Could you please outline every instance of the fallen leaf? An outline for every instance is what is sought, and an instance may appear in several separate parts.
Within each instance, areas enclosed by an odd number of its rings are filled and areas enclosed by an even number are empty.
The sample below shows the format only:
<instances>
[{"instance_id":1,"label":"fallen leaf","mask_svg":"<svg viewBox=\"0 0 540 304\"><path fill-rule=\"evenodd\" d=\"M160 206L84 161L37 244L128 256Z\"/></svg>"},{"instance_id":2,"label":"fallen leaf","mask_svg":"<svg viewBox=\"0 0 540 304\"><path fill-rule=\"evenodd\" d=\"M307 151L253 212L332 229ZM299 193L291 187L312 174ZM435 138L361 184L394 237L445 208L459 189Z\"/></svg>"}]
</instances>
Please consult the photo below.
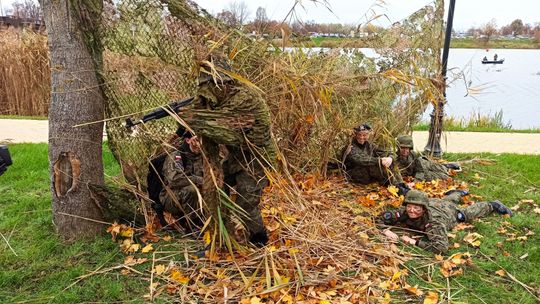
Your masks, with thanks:
<instances>
[{"instance_id":1,"label":"fallen leaf","mask_svg":"<svg viewBox=\"0 0 540 304\"><path fill-rule=\"evenodd\" d=\"M438 293L433 292L429 291L425 298L423 302L423 304L437 304L438 302Z\"/></svg>"},{"instance_id":2,"label":"fallen leaf","mask_svg":"<svg viewBox=\"0 0 540 304\"><path fill-rule=\"evenodd\" d=\"M174 268L171 272L170 278L175 281L181 284L185 284L189 282L189 278L183 275L179 270L175 269Z\"/></svg>"},{"instance_id":3,"label":"fallen leaf","mask_svg":"<svg viewBox=\"0 0 540 304\"><path fill-rule=\"evenodd\" d=\"M147 253L153 250L153 248L152 244L150 244L146 245L146 246L142 248L141 252L143 253Z\"/></svg>"},{"instance_id":4,"label":"fallen leaf","mask_svg":"<svg viewBox=\"0 0 540 304\"><path fill-rule=\"evenodd\" d=\"M153 270L157 275L160 275L165 272L166 268L165 265L159 264L161 265L156 265Z\"/></svg>"},{"instance_id":5,"label":"fallen leaf","mask_svg":"<svg viewBox=\"0 0 540 304\"><path fill-rule=\"evenodd\" d=\"M500 276L502 277L506 275L506 272L502 269L499 270L495 272L495 273Z\"/></svg>"},{"instance_id":6,"label":"fallen leaf","mask_svg":"<svg viewBox=\"0 0 540 304\"><path fill-rule=\"evenodd\" d=\"M208 230L204 232L203 240L207 246L208 245L211 243L211 238L210 231Z\"/></svg>"},{"instance_id":7,"label":"fallen leaf","mask_svg":"<svg viewBox=\"0 0 540 304\"><path fill-rule=\"evenodd\" d=\"M399 197L398 191L400 190L396 187L392 185L391 186L387 186L389 187L387 188L390 193L395 197Z\"/></svg>"},{"instance_id":8,"label":"fallen leaf","mask_svg":"<svg viewBox=\"0 0 540 304\"><path fill-rule=\"evenodd\" d=\"M422 296L424 293L419 288L418 290L418 285L412 286L406 285L404 289L408 292L414 295L418 296Z\"/></svg>"}]
</instances>

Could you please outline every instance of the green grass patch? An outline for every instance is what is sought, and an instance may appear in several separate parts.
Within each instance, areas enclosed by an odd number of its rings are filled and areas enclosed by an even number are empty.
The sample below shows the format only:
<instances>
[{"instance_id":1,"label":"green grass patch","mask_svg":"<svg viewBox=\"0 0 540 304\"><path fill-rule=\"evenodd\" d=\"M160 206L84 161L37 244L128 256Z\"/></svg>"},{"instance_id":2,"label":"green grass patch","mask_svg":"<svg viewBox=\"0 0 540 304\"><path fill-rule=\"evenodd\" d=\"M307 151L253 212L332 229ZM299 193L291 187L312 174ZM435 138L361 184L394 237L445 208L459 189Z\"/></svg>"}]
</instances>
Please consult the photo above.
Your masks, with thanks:
<instances>
[{"instance_id":1,"label":"green grass patch","mask_svg":"<svg viewBox=\"0 0 540 304\"><path fill-rule=\"evenodd\" d=\"M534 289L540 291L540 226L540 215L534 209L539 208L540 196L540 156L529 156L510 154L445 154L446 159L463 162L464 172L457 177L468 183L472 194L479 196L474 201L490 201L498 199L509 206L521 205L512 218L507 219L495 214L476 221L473 229L457 232L456 239L451 239L451 243L459 243L460 247L450 251L449 255L461 252L469 252L472 256L472 265L462 266L463 274L447 279L440 272L440 265L430 258L414 260L408 263L411 270L411 283L436 290L445 300L449 294L453 302L468 303L537 303L539 302L516 281L521 282ZM483 236L480 247L476 248L463 242L463 237L470 232L476 232ZM483 165L471 160L475 159L495 160L494 165ZM500 276L494 273L502 268L518 280L511 279L508 275ZM512 240L511 234L516 234L516 239ZM527 239L518 240L520 236ZM426 254L418 250L421 255Z\"/></svg>"},{"instance_id":2,"label":"green grass patch","mask_svg":"<svg viewBox=\"0 0 540 304\"><path fill-rule=\"evenodd\" d=\"M52 219L46 144L12 144L10 149L14 163L0 179L0 266L0 303L30 302L35 303L128 302L143 303L150 283L141 276L122 275L118 269L87 277L77 282L79 276L88 274L98 269L106 270L123 263L125 256L105 232L94 240L65 243L55 234ZM445 154L446 159L463 162L464 172L457 177L469 183L471 192L486 201L498 199L512 207L523 200L533 200L535 203L523 203L513 218L507 219L493 215L476 222L473 230L458 232L455 241L461 243L461 247L450 252L468 252L472 254L473 265L462 266L464 273L448 280L440 275L438 262L423 251L417 252L427 257L413 260L406 263L411 269L407 278L410 284L420 284L423 290L427 288L437 291L442 299L449 293L454 303L536 303L534 297L512 279L496 275L495 271L503 268L521 282L538 290L540 273L540 215L534 212L540 201L540 156L532 156L509 154ZM468 232L477 232L484 236L480 248L469 247L460 240ZM105 148L104 161L106 175L113 176L121 172L109 151ZM528 235L527 240L508 241L508 236L496 232L502 227L520 236L532 231L534 235ZM486 166L469 160L482 158L494 160L497 164ZM134 268L145 273L150 269L149 262ZM167 250L178 251L178 247L168 247Z\"/></svg>"},{"instance_id":3,"label":"green grass patch","mask_svg":"<svg viewBox=\"0 0 540 304\"><path fill-rule=\"evenodd\" d=\"M41 116L27 116L9 115L0 115L0 119L11 119L30 120L47 120L48 118L49 117Z\"/></svg>"}]
</instances>

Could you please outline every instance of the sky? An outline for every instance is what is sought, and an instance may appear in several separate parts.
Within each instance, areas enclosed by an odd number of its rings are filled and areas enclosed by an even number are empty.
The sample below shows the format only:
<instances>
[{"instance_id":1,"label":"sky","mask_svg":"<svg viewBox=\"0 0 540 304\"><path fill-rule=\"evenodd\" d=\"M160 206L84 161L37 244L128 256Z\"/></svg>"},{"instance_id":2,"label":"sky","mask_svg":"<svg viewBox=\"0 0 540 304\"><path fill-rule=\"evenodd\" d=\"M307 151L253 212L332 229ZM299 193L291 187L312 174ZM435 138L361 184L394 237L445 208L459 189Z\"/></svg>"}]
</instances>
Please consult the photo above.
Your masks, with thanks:
<instances>
[{"instance_id":1,"label":"sky","mask_svg":"<svg viewBox=\"0 0 540 304\"><path fill-rule=\"evenodd\" d=\"M391 21L382 17L373 23L383 26L399 21L430 2L430 0L384 0L385 4L381 7L372 6L381 0L325 0L330 4L333 14L321 4L315 5L311 0L300 0L304 7L296 10L303 21L314 21L320 23L335 23L356 24L363 23L367 20L365 16L371 16L370 8L374 8L377 14L386 14ZM454 30L466 30L472 27L479 27L495 18L498 27L506 25L519 18L525 23L533 24L540 21L540 0L517 0L513 1L501 0L456 0L456 7L454 15ZM258 7L264 7L269 18L282 21L294 4L296 0L244 0L253 18ZM193 0L212 13L216 13L227 7L232 0ZM0 0L4 12L17 0ZM451 0L445 0L447 8Z\"/></svg>"}]
</instances>

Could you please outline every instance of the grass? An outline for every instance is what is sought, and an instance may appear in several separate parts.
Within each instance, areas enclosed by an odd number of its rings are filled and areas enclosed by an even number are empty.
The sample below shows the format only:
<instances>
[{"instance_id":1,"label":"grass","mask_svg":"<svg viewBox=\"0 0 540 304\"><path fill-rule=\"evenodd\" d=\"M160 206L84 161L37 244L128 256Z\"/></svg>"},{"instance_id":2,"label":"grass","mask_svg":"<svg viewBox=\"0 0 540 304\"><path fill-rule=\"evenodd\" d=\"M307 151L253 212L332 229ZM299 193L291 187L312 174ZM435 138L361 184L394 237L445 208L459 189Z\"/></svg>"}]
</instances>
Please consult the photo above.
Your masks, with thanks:
<instances>
[{"instance_id":1,"label":"grass","mask_svg":"<svg viewBox=\"0 0 540 304\"><path fill-rule=\"evenodd\" d=\"M463 39L452 39L450 47L453 48L471 48L482 49L486 48L503 49L536 49L540 48L540 44L531 39L491 39L486 43L484 39L465 38ZM336 37L314 37L312 38L306 37L291 40L292 46L315 47L325 47L329 48L350 47L357 48L370 47L369 43L369 39L364 38Z\"/></svg>"},{"instance_id":2,"label":"grass","mask_svg":"<svg viewBox=\"0 0 540 304\"><path fill-rule=\"evenodd\" d=\"M462 243L461 248L451 250L450 254L467 251L472 254L473 265L464 267L464 274L450 279L448 285L443 277L437 272L433 273L433 280L440 285L442 290L450 286L454 301L460 300L469 303L538 303L524 288L506 276L500 276L494 273L500 269L504 269L518 280L539 291L540 285L537 278L540 277L540 214L531 211L539 207L540 195L540 156L528 156L508 154L497 155L491 154L447 154L446 159L463 161L475 158L492 159L497 161L496 165L486 166L477 164L464 166L465 175L459 176L470 185L471 193L481 196L478 200L488 201L498 199L510 206L515 206L520 200L533 200L535 203L521 203L522 207L517 211L513 217L506 220L499 216L492 215L476 222L473 231L483 235L480 248L465 247ZM508 236L497 232L501 227L505 227L511 232L521 236L532 230L534 234L525 241L508 241ZM422 262L413 261L409 264L416 269L419 277L427 275L427 268L421 268ZM462 231L457 234L457 239L461 238L467 233ZM421 280L417 278L416 283L424 284ZM505 226L504 222L511 223Z\"/></svg>"},{"instance_id":3,"label":"grass","mask_svg":"<svg viewBox=\"0 0 540 304\"><path fill-rule=\"evenodd\" d=\"M478 132L499 132L522 133L540 133L540 127L528 129L513 129L511 124L504 122L502 110L492 115L491 114L483 115L485 114L475 113L471 114L469 118L444 117L443 131L455 131ZM423 121L413 126L413 131L424 131L429 130L430 125L429 122Z\"/></svg>"},{"instance_id":4,"label":"grass","mask_svg":"<svg viewBox=\"0 0 540 304\"><path fill-rule=\"evenodd\" d=\"M98 300L109 302L139 299L142 303L142 295L146 291L147 283L112 274L108 274L91 277L65 290L78 276L86 274L102 266L121 263L125 257L118 251L118 246L105 235L99 236L92 242L81 241L70 244L66 244L55 235L52 220L48 169L47 144L14 144L9 146L14 164L0 178L0 223L1 243L0 263L2 267L0 274L0 303L11 303L27 301L34 303L77 303ZM108 151L103 155L107 174L114 175L119 173L119 169L112 157Z\"/></svg>"},{"instance_id":5,"label":"grass","mask_svg":"<svg viewBox=\"0 0 540 304\"><path fill-rule=\"evenodd\" d=\"M28 116L10 115L0 115L0 119L11 119L30 120L46 120L49 118L46 116Z\"/></svg>"},{"instance_id":6,"label":"grass","mask_svg":"<svg viewBox=\"0 0 540 304\"><path fill-rule=\"evenodd\" d=\"M117 270L89 277L71 286L79 276L87 274L99 268L103 269L121 264L125 257L109 236L101 235L92 241L81 241L69 244L63 242L55 235L52 221L47 162L47 144L13 144L10 148L14 163L0 179L0 231L2 235L0 257L2 268L0 275L0 303L10 303L28 301L35 303L126 302L142 303L149 283L134 276L123 275ZM430 267L420 267L435 261L431 258L409 261L408 266L415 266L407 278L411 284L420 284L423 288L437 289L444 295L448 285L454 301L465 303L535 303L534 298L521 287L507 277L499 277L494 273L502 267L523 283L535 288L540 288L537 279L540 275L540 215L531 211L539 205L525 204L509 221L508 229L522 235L529 230L535 233L525 241L505 241L506 237L498 234L497 230L505 220L494 215L477 222L473 231L484 235L479 249L464 246L451 252L471 252L474 265L464 267L464 275L450 278L448 282L437 271L429 272ZM487 200L498 199L512 206L524 199L540 202L540 156L477 154L446 154L447 159L463 161L474 158L495 159L498 165L487 166L476 164L464 165L464 172L459 176L469 183L471 192ZM116 175L120 171L110 152L106 150L103 157L107 175ZM504 256L497 242L501 242L508 256ZM426 277L431 277L432 283L425 283ZM462 237L465 232L458 232L458 239ZM527 258L519 258L526 254Z\"/></svg>"}]
</instances>

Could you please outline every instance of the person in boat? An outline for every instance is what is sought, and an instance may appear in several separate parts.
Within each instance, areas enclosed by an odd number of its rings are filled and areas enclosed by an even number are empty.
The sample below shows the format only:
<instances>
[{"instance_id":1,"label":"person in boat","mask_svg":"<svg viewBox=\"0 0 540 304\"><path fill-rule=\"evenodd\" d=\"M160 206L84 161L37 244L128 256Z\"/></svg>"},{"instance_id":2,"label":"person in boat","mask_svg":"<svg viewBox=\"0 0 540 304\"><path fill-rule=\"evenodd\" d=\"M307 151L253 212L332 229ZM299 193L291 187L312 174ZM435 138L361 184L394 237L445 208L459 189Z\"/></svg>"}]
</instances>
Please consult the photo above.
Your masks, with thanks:
<instances>
[{"instance_id":1,"label":"person in boat","mask_svg":"<svg viewBox=\"0 0 540 304\"><path fill-rule=\"evenodd\" d=\"M484 56L482 60L483 61L488 61L487 56Z\"/></svg>"},{"instance_id":2,"label":"person in boat","mask_svg":"<svg viewBox=\"0 0 540 304\"><path fill-rule=\"evenodd\" d=\"M498 57L498 56L496 53L494 56L494 61L497 61Z\"/></svg>"}]
</instances>

